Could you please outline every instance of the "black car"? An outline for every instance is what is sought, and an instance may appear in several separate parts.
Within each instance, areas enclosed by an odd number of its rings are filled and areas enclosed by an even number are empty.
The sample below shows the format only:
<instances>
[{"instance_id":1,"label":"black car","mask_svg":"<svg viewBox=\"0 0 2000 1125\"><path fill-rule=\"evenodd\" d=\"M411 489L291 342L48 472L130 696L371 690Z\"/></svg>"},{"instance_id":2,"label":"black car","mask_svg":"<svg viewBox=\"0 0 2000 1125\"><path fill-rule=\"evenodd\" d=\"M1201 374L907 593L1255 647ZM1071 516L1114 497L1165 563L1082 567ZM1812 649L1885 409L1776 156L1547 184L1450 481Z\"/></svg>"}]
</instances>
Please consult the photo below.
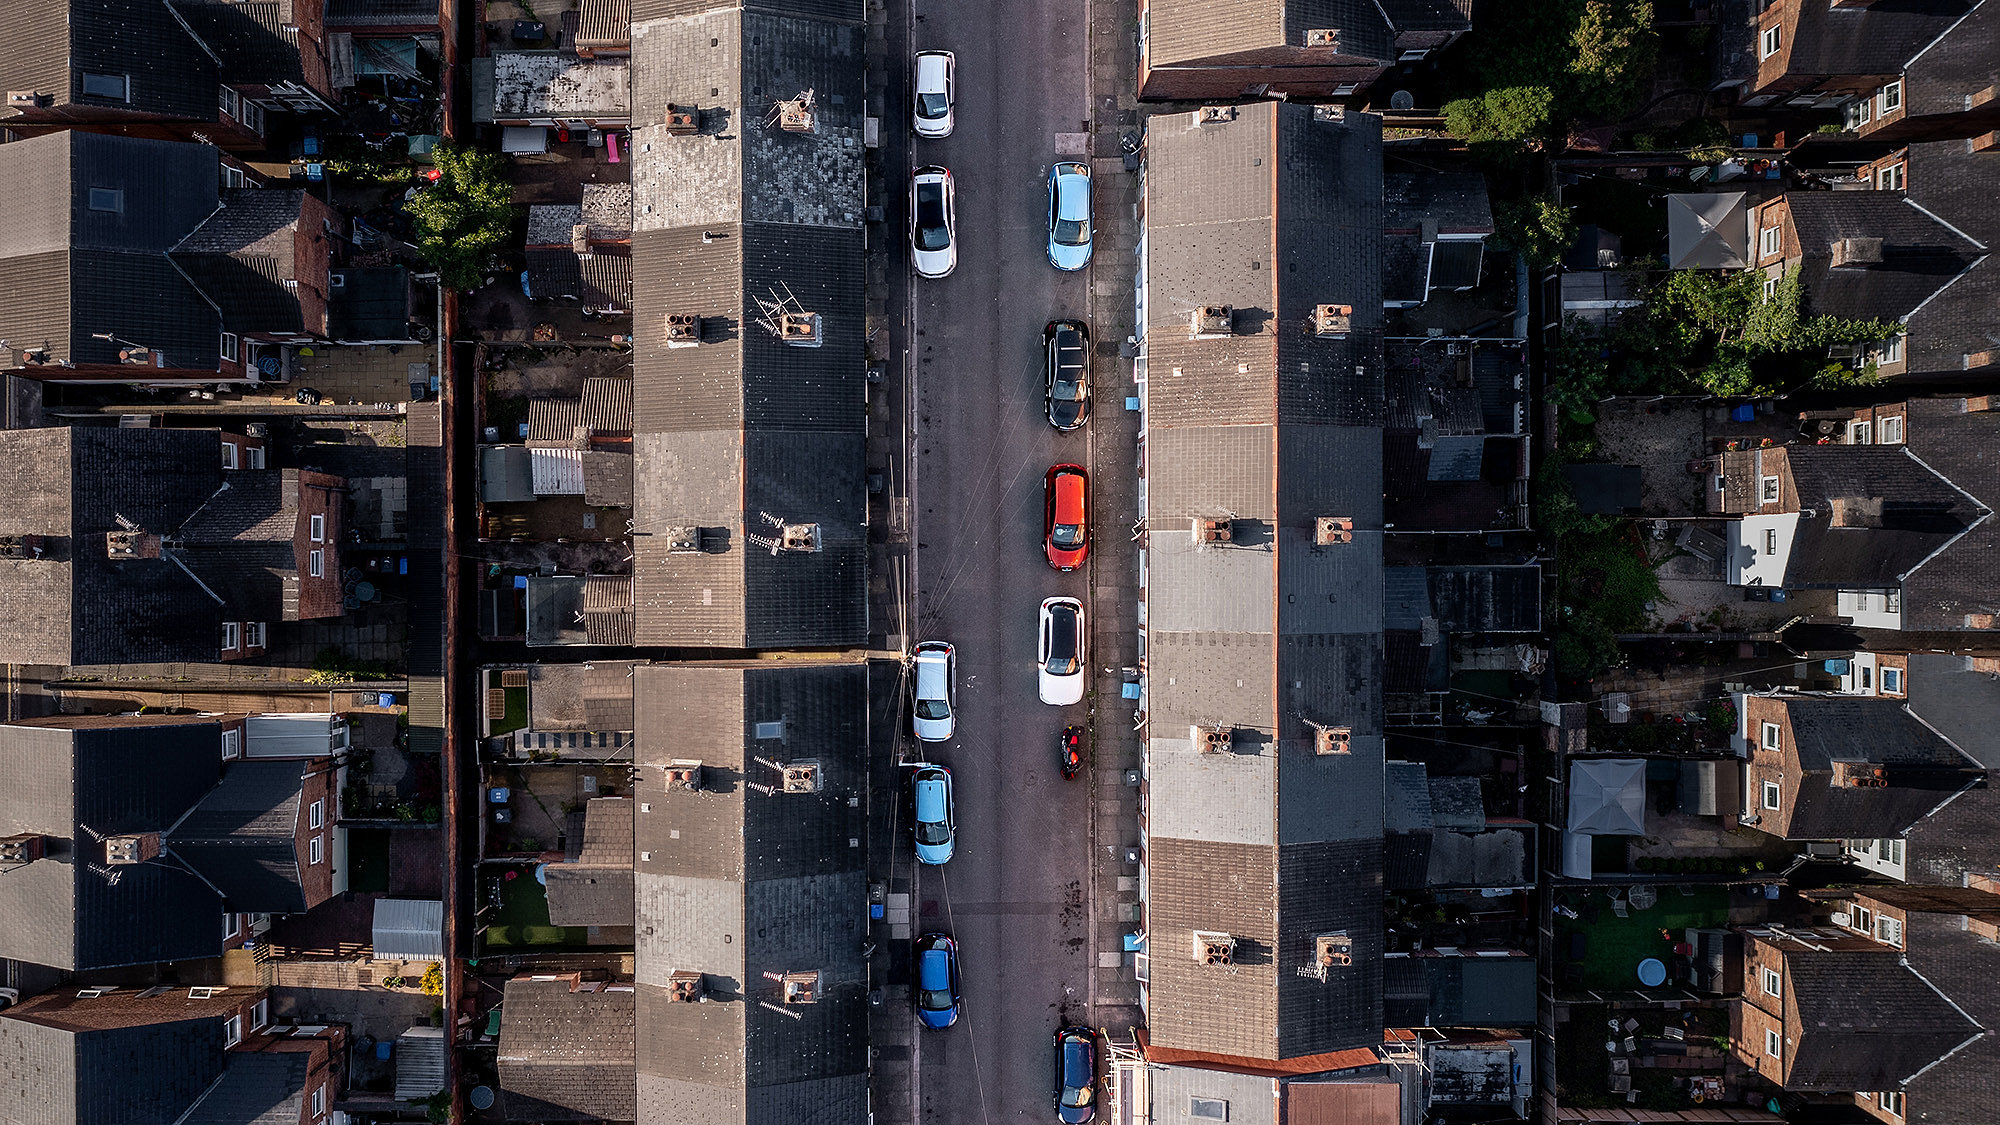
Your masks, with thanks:
<instances>
[{"instance_id":1,"label":"black car","mask_svg":"<svg viewBox=\"0 0 2000 1125\"><path fill-rule=\"evenodd\" d=\"M1073 1026L1060 1029L1054 1036L1056 1075L1055 1107L1060 1121L1066 1125L1078 1125L1095 1119L1096 1067L1096 1035L1090 1028Z\"/></svg>"},{"instance_id":2,"label":"black car","mask_svg":"<svg viewBox=\"0 0 2000 1125\"><path fill-rule=\"evenodd\" d=\"M1086 324L1075 320L1051 321L1045 328L1045 392L1049 422L1058 430L1069 431L1082 426L1087 419L1090 403L1089 376L1089 334Z\"/></svg>"}]
</instances>

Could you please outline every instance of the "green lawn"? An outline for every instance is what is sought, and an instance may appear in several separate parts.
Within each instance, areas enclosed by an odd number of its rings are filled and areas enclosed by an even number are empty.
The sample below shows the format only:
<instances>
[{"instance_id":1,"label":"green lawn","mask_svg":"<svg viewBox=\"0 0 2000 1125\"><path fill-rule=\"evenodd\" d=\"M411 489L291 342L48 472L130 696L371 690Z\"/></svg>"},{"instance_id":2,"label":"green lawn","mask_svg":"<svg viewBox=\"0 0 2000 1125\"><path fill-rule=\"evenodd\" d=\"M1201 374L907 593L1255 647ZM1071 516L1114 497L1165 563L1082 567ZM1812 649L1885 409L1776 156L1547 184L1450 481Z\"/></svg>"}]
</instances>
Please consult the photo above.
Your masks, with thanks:
<instances>
[{"instance_id":1,"label":"green lawn","mask_svg":"<svg viewBox=\"0 0 2000 1125\"><path fill-rule=\"evenodd\" d=\"M545 888L534 879L530 871L522 870L518 878L502 883L498 910L487 916L493 919L484 934L486 945L493 947L543 946L584 946L587 941L587 930L579 927L558 927L550 924Z\"/></svg>"},{"instance_id":2,"label":"green lawn","mask_svg":"<svg viewBox=\"0 0 2000 1125\"><path fill-rule=\"evenodd\" d=\"M1672 942L1681 940L1684 928L1722 926L1728 921L1729 903L1727 888L1694 885L1691 896L1675 886L1658 887L1658 903L1647 910L1632 909L1626 918L1616 917L1604 892L1592 892L1588 896L1564 895L1562 901L1585 916L1578 920L1560 919L1557 938L1558 977L1571 988L1631 990L1642 988L1635 973L1639 962L1649 957L1670 958ZM1569 961L1573 932L1584 934L1585 950L1582 962ZM1661 936L1662 928L1672 933L1672 941ZM1592 920L1586 901L1596 914Z\"/></svg>"},{"instance_id":3,"label":"green lawn","mask_svg":"<svg viewBox=\"0 0 2000 1125\"><path fill-rule=\"evenodd\" d=\"M357 892L387 892L389 888L390 870L390 832L385 829L352 828L348 833L349 890Z\"/></svg>"}]
</instances>

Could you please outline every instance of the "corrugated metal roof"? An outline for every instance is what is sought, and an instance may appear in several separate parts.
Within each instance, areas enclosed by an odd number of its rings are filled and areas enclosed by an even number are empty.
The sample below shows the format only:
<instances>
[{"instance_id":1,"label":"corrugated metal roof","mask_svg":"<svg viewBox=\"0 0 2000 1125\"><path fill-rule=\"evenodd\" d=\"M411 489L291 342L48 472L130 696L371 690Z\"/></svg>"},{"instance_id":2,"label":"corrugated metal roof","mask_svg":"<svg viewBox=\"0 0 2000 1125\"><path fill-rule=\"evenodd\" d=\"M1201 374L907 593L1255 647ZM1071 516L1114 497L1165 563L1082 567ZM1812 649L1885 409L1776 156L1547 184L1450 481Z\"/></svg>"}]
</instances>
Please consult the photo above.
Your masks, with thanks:
<instances>
[{"instance_id":1,"label":"corrugated metal roof","mask_svg":"<svg viewBox=\"0 0 2000 1125\"><path fill-rule=\"evenodd\" d=\"M384 898L375 901L372 925L372 946L374 957L383 960L417 960L440 961L444 959L443 936L443 903L439 901L395 899Z\"/></svg>"}]
</instances>

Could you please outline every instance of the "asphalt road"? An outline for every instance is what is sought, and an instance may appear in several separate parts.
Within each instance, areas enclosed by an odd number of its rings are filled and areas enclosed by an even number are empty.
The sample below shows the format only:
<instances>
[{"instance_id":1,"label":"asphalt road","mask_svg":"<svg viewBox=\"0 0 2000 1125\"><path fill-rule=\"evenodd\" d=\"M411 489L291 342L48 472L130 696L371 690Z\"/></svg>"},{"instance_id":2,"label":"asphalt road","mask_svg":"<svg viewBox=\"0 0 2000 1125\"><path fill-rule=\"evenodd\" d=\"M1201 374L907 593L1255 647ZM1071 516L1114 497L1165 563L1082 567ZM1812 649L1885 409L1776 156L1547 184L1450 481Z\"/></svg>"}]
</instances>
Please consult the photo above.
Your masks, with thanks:
<instances>
[{"instance_id":1,"label":"asphalt road","mask_svg":"<svg viewBox=\"0 0 2000 1125\"><path fill-rule=\"evenodd\" d=\"M908 279L908 357L913 383L917 622L911 639L949 639L959 650L958 738L927 755L953 769L959 838L950 864L915 872L915 930L952 932L962 949L964 1011L957 1027L916 1036L919 1120L957 1123L1053 1119L1051 1038L1058 1025L1088 1019L1090 779L1063 780L1055 762L1058 731L1084 719L1084 706L1050 708L1036 698L1036 609L1045 596L1088 596L1086 576L1052 571L1041 550L1043 473L1054 463L1088 461L1089 429L1061 435L1046 424L1042 400L1040 331L1051 318L1087 316L1090 273L1062 274L1046 262L1046 170L1057 157L1058 134L1080 132L1088 115L1084 0L905 0L891 9L891 27L908 35L907 50L948 49L957 53L957 123L950 139L905 141L906 167L941 163L955 174L959 262L946 280ZM907 132L907 92L892 90L889 103L901 119L884 126Z\"/></svg>"}]
</instances>

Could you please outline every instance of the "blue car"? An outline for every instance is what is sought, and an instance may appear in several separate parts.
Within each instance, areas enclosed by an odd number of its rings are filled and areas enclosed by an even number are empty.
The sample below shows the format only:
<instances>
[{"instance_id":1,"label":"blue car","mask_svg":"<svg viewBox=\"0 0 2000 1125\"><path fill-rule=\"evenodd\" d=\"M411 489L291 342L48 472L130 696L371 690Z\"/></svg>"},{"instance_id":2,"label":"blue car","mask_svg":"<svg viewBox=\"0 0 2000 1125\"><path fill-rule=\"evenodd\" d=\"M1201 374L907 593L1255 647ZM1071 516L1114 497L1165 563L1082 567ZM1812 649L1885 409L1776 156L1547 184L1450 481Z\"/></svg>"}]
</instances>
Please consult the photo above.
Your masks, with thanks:
<instances>
[{"instance_id":1,"label":"blue car","mask_svg":"<svg viewBox=\"0 0 2000 1125\"><path fill-rule=\"evenodd\" d=\"M940 933L932 933L921 936L915 944L916 1002L920 1021L926 1028L943 1029L951 1027L958 1019L961 999L958 948L951 936Z\"/></svg>"},{"instance_id":2,"label":"blue car","mask_svg":"<svg viewBox=\"0 0 2000 1125\"><path fill-rule=\"evenodd\" d=\"M1051 264L1063 271L1082 270L1090 261L1092 242L1091 217L1091 174L1087 163L1071 161L1054 163L1049 172L1048 256Z\"/></svg>"},{"instance_id":3,"label":"blue car","mask_svg":"<svg viewBox=\"0 0 2000 1125\"><path fill-rule=\"evenodd\" d=\"M1055 1106L1059 1121L1066 1125L1081 1125L1094 1119L1097 1078L1096 1034L1087 1027L1072 1026L1059 1029L1054 1038L1056 1073Z\"/></svg>"},{"instance_id":4,"label":"blue car","mask_svg":"<svg viewBox=\"0 0 2000 1125\"><path fill-rule=\"evenodd\" d=\"M955 831L951 774L945 767L924 764L915 771L912 781L917 860L928 865L942 865L952 857Z\"/></svg>"}]
</instances>

